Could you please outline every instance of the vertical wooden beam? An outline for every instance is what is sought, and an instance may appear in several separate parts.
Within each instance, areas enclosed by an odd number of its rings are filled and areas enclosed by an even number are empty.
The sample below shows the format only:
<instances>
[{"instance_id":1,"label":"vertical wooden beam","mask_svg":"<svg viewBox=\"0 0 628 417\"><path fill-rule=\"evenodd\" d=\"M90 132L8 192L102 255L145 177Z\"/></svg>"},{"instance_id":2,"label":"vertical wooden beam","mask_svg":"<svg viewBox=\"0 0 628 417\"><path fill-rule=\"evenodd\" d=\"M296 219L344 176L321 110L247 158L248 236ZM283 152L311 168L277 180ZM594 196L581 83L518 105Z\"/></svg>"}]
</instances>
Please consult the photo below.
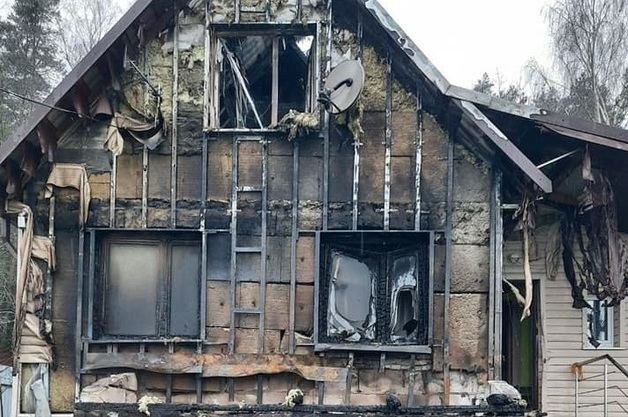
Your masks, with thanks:
<instances>
[{"instance_id":1,"label":"vertical wooden beam","mask_svg":"<svg viewBox=\"0 0 628 417\"><path fill-rule=\"evenodd\" d=\"M178 9L174 6L175 14L174 18L173 49L173 76L172 99L172 112L171 145L171 169L170 206L170 221L171 227L176 228L177 193L178 155L178 95L179 73L178 69L179 57L179 16Z\"/></svg>"},{"instance_id":2,"label":"vertical wooden beam","mask_svg":"<svg viewBox=\"0 0 628 417\"><path fill-rule=\"evenodd\" d=\"M387 58L386 75L386 99L385 122L385 154L384 177L384 215L383 226L384 230L390 230L390 207L391 185L391 156L392 134L392 65L392 59L389 51Z\"/></svg>"},{"instance_id":3,"label":"vertical wooden beam","mask_svg":"<svg viewBox=\"0 0 628 417\"><path fill-rule=\"evenodd\" d=\"M272 40L272 76L271 99L271 126L275 126L278 121L279 79L279 40L276 35Z\"/></svg>"},{"instance_id":4,"label":"vertical wooden beam","mask_svg":"<svg viewBox=\"0 0 628 417\"><path fill-rule=\"evenodd\" d=\"M350 405L351 399L351 391L353 375L354 357L354 352L349 352L348 357L347 370L347 374L345 384L344 401L344 405Z\"/></svg>"},{"instance_id":5,"label":"vertical wooden beam","mask_svg":"<svg viewBox=\"0 0 628 417\"><path fill-rule=\"evenodd\" d=\"M408 388L407 407L412 407L414 404L414 389L416 377L416 355L411 353L410 357L409 380L408 384Z\"/></svg>"},{"instance_id":6,"label":"vertical wooden beam","mask_svg":"<svg viewBox=\"0 0 628 417\"><path fill-rule=\"evenodd\" d=\"M421 185L422 163L423 131L423 112L422 91L420 86L417 82L416 95L416 110L417 124L415 138L415 217L414 221L415 225L415 230L421 230Z\"/></svg>"}]
</instances>

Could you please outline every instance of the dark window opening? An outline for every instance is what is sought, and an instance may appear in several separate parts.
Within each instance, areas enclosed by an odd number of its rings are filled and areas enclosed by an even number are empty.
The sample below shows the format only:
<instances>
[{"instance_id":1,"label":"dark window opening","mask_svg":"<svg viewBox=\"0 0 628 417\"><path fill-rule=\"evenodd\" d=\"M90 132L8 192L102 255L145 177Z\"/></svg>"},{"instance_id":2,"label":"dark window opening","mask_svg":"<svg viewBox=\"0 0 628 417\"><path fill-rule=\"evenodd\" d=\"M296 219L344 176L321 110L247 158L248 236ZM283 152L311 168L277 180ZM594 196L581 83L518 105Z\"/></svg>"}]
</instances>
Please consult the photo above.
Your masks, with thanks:
<instances>
[{"instance_id":1,"label":"dark window opening","mask_svg":"<svg viewBox=\"0 0 628 417\"><path fill-rule=\"evenodd\" d=\"M94 285L94 321L93 325L95 338L107 337L122 338L184 337L191 338L198 337L200 332L200 316L201 246L199 238L192 235L158 236L154 234L145 234L118 233L105 235L99 239L98 254L100 277L96 277Z\"/></svg>"},{"instance_id":2,"label":"dark window opening","mask_svg":"<svg viewBox=\"0 0 628 417\"><path fill-rule=\"evenodd\" d=\"M219 128L237 128L260 129L273 127L273 106L276 106L277 120L281 119L289 110L303 111L310 110L311 96L315 91L312 87L313 47L313 36L302 36L286 35L282 36L267 35L261 36L223 37L218 40L220 71L218 88L220 105L218 118ZM277 103L273 103L273 92L275 88L277 92ZM274 70L277 75L276 86L273 79ZM276 46L277 61L272 57Z\"/></svg>"},{"instance_id":3,"label":"dark window opening","mask_svg":"<svg viewBox=\"0 0 628 417\"><path fill-rule=\"evenodd\" d=\"M427 345L429 332L430 279L429 274L429 233L417 232L320 232L320 245L319 292L318 343L335 344L357 343L387 345Z\"/></svg>"}]
</instances>

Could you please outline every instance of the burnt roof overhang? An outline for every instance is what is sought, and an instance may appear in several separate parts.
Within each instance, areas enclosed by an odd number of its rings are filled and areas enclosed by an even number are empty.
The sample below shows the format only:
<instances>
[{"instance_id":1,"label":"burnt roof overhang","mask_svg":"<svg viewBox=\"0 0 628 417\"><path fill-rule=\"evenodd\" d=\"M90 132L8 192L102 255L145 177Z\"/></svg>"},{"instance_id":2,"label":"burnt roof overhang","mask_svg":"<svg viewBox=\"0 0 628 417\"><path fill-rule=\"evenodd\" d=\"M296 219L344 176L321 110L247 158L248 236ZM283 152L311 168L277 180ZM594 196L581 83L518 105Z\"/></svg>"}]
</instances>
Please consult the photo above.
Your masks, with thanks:
<instances>
[{"instance_id":1,"label":"burnt roof overhang","mask_svg":"<svg viewBox=\"0 0 628 417\"><path fill-rule=\"evenodd\" d=\"M71 95L75 88L81 88L102 78L106 78L111 61L117 61L120 65L124 57L125 47L134 48L145 39L149 39L163 29L167 24L173 20L178 12L188 1L182 0L137 0L121 18L68 74L47 97L42 105L36 106L26 121L15 130L11 136L0 145L0 163L4 163L11 157L19 161L19 146L25 141L37 143L37 127L42 123L46 123L46 119L54 119L57 128L69 124L60 119L72 117L74 112ZM89 72L100 67L99 74L94 74Z\"/></svg>"}]
</instances>

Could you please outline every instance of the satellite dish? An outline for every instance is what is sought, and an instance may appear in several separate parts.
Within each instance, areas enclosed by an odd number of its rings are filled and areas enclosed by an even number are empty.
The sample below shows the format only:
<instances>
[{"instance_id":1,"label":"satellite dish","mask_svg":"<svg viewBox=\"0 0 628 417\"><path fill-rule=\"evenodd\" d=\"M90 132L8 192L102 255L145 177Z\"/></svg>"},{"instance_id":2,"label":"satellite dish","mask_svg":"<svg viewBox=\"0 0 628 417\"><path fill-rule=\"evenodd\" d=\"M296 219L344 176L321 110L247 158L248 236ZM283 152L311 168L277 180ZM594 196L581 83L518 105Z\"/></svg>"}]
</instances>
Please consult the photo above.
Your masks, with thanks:
<instances>
[{"instance_id":1,"label":"satellite dish","mask_svg":"<svg viewBox=\"0 0 628 417\"><path fill-rule=\"evenodd\" d=\"M318 102L322 104L325 110L333 114L338 114L343 112L350 108L355 102L361 93L364 85L364 71L360 62L355 60L347 60L342 62L333 69L328 76L324 84L324 89L319 95Z\"/></svg>"}]
</instances>

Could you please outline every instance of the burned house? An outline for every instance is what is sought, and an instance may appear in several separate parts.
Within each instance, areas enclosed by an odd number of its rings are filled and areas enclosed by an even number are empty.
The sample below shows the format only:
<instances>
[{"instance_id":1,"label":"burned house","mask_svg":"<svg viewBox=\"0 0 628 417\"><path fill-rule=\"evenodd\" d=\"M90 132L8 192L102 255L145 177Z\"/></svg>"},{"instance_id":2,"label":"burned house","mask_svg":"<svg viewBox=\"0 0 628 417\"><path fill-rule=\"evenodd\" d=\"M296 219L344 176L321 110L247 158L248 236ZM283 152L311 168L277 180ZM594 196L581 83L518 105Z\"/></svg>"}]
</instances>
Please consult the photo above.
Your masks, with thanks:
<instances>
[{"instance_id":1,"label":"burned house","mask_svg":"<svg viewBox=\"0 0 628 417\"><path fill-rule=\"evenodd\" d=\"M625 328L622 231L625 201L618 196L628 148L628 132L517 105L450 85L375 0L286 0L139 0L0 149L4 243L14 249L17 266L17 299L14 345L13 415L84 414L336 413L433 415L437 413L523 415L522 394L530 409L571 416L579 407L577 390L591 370L623 354ZM504 405L486 404L486 399L500 389L495 380L506 380L520 391ZM599 414L598 398L581 398L584 410ZM596 209L584 220L583 204ZM608 353L594 364L577 363Z\"/></svg>"}]
</instances>

